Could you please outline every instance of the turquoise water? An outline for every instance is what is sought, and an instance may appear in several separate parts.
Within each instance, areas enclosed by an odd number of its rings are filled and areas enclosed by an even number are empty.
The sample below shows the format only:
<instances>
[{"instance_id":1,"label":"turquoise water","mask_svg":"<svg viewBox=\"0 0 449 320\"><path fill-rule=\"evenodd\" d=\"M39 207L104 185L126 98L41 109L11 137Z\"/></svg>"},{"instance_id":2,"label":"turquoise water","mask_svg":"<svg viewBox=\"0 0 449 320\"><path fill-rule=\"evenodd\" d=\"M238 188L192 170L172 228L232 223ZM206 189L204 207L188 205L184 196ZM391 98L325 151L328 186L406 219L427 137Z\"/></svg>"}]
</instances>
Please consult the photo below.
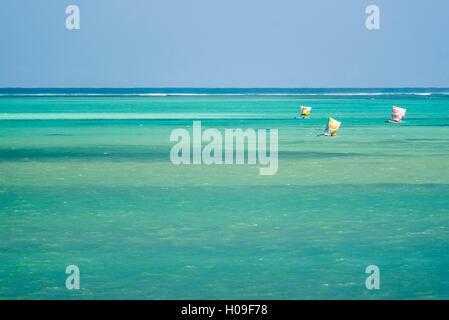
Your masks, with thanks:
<instances>
[{"instance_id":1,"label":"turquoise water","mask_svg":"<svg viewBox=\"0 0 449 320\"><path fill-rule=\"evenodd\" d=\"M0 99L0 299L289 299L449 299L449 96L444 94L423 95L391 90L382 94L342 91L343 95L327 95L325 90L301 92L259 90L257 95L236 91L192 91L208 95L138 96L136 92L96 96L3 94ZM204 128L279 128L279 169L275 176L259 176L259 165L174 165L169 161L171 131L176 128L191 128L193 119L200 119ZM81 273L81 290L68 291L65 287L65 267L72 264L79 266ZM372 264L379 266L381 274L380 290L365 289L365 268ZM336 138L320 137L329 116L343 122ZM386 124L394 104L408 109L402 124ZM300 104L312 106L311 119L295 120Z\"/></svg>"}]
</instances>

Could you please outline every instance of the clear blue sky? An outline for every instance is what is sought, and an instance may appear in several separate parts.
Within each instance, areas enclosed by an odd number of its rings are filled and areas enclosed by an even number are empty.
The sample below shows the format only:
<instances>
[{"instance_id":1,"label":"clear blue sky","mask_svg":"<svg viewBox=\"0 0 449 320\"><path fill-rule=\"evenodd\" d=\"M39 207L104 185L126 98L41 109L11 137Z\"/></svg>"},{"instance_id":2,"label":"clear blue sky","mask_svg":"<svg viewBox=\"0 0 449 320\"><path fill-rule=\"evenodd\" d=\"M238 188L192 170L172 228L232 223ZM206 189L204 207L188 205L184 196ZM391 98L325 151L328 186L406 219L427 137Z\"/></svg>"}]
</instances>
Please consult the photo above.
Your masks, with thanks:
<instances>
[{"instance_id":1,"label":"clear blue sky","mask_svg":"<svg viewBox=\"0 0 449 320\"><path fill-rule=\"evenodd\" d=\"M126 0L0 0L0 87L427 87L449 87L449 0L443 0L308 0ZM79 5L81 13L81 29L69 31L65 27L65 7L71 4ZM380 7L380 30L372 31L365 29L365 8L372 3Z\"/></svg>"}]
</instances>

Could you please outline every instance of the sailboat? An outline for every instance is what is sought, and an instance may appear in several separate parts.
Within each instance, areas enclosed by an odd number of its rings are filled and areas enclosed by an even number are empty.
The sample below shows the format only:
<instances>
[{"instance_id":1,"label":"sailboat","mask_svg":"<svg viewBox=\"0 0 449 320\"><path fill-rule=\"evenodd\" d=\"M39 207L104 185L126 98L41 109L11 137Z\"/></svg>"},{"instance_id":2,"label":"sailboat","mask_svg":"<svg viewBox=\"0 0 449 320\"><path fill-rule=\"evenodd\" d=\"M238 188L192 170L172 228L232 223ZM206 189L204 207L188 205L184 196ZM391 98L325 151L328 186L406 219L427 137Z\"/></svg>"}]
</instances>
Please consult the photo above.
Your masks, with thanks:
<instances>
[{"instance_id":1,"label":"sailboat","mask_svg":"<svg viewBox=\"0 0 449 320\"><path fill-rule=\"evenodd\" d=\"M310 107L304 106L300 106L300 118L304 119L309 117L310 113L312 108Z\"/></svg>"},{"instance_id":2,"label":"sailboat","mask_svg":"<svg viewBox=\"0 0 449 320\"><path fill-rule=\"evenodd\" d=\"M402 121L402 120L406 113L406 109L395 106L393 106L393 108L391 118L388 122L397 123L403 122Z\"/></svg>"},{"instance_id":3,"label":"sailboat","mask_svg":"<svg viewBox=\"0 0 449 320\"><path fill-rule=\"evenodd\" d=\"M328 136L335 136L340 128L341 122L338 121L330 117L329 117L327 125L325 129L325 135Z\"/></svg>"}]
</instances>

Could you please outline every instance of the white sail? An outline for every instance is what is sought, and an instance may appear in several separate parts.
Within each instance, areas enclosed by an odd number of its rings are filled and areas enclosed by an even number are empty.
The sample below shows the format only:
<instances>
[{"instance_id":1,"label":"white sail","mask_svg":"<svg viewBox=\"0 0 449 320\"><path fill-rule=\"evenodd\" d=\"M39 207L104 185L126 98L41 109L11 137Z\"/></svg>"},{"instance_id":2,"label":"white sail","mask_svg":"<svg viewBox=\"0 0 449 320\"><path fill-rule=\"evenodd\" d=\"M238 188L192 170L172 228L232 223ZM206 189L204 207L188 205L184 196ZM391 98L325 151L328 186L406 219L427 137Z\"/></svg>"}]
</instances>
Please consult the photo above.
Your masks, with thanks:
<instances>
[{"instance_id":1,"label":"white sail","mask_svg":"<svg viewBox=\"0 0 449 320\"><path fill-rule=\"evenodd\" d=\"M390 122L401 122L403 117L404 117L406 113L406 109L395 106L393 106L393 108Z\"/></svg>"}]
</instances>

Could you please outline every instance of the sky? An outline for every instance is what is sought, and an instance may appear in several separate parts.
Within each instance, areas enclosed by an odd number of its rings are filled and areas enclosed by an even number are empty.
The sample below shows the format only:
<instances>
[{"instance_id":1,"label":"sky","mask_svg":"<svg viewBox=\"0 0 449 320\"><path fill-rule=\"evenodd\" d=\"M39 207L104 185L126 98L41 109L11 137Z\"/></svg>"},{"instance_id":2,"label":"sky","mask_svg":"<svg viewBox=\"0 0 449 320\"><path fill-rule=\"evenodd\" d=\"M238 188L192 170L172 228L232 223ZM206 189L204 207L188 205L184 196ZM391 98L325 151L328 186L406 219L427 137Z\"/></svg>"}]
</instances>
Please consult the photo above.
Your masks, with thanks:
<instances>
[{"instance_id":1,"label":"sky","mask_svg":"<svg viewBox=\"0 0 449 320\"><path fill-rule=\"evenodd\" d=\"M449 87L449 1L445 0L308 0L121 0L0 0L0 87L168 87L291 88L332 87L336 88L401 87ZM377 5L380 10L380 30L368 30L364 24L368 16L364 11L368 5ZM77 5L80 10L80 30L66 29L66 8L70 5Z\"/></svg>"}]
</instances>

